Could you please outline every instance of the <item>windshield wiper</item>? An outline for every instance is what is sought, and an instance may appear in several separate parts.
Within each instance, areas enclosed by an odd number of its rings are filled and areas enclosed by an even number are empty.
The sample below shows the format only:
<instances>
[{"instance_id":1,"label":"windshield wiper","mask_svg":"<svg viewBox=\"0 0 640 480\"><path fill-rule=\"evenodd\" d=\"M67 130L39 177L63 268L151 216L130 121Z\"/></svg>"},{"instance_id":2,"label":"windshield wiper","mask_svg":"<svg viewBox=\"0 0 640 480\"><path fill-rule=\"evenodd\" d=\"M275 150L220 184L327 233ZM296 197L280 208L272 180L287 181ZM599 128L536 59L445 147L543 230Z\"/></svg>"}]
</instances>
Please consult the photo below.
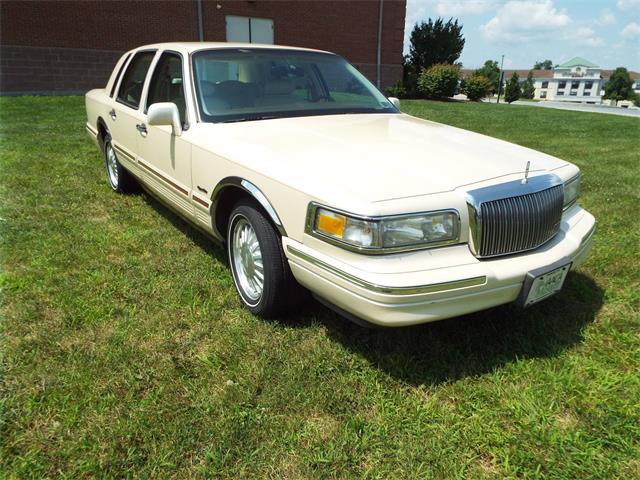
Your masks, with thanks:
<instances>
[{"instance_id":1,"label":"windshield wiper","mask_svg":"<svg viewBox=\"0 0 640 480\"><path fill-rule=\"evenodd\" d=\"M244 122L251 121L264 120L280 118L281 117L273 116L262 116L256 115L258 116L250 116L231 119L225 120L221 123L229 123Z\"/></svg>"}]
</instances>

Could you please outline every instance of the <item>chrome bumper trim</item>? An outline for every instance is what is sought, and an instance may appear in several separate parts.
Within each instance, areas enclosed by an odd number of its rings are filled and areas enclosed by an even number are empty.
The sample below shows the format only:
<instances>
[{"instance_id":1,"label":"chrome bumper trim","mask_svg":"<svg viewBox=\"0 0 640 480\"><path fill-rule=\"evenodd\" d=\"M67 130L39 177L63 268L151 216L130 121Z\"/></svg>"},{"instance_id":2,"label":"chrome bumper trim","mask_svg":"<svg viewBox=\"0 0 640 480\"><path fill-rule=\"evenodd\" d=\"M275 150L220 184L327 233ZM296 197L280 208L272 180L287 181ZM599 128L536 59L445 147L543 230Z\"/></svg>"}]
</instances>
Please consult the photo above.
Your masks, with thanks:
<instances>
[{"instance_id":1,"label":"chrome bumper trim","mask_svg":"<svg viewBox=\"0 0 640 480\"><path fill-rule=\"evenodd\" d=\"M592 237L595 232L596 226L595 222L594 224L590 229L583 237L580 244L580 248L582 248Z\"/></svg>"},{"instance_id":2,"label":"chrome bumper trim","mask_svg":"<svg viewBox=\"0 0 640 480\"><path fill-rule=\"evenodd\" d=\"M342 279L367 290L378 293L396 295L413 295L429 293L434 293L470 287L478 286L486 284L486 276L480 276L448 282L415 286L401 287L393 287L374 284L343 271L325 262L303 252L287 244L287 250L290 254L341 278Z\"/></svg>"}]
</instances>

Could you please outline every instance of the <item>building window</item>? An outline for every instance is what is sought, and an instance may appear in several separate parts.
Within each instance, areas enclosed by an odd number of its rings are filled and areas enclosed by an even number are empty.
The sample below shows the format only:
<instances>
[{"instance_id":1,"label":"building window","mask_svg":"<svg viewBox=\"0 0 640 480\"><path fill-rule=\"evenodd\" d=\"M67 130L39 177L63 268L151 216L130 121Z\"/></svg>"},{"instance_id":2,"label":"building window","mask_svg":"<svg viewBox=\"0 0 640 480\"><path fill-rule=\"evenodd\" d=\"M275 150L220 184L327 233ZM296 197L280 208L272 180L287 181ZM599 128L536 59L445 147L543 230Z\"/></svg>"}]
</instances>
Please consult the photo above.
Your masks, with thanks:
<instances>
[{"instance_id":1,"label":"building window","mask_svg":"<svg viewBox=\"0 0 640 480\"><path fill-rule=\"evenodd\" d=\"M586 90L583 92L583 96L590 96L591 94L592 93L588 90Z\"/></svg>"},{"instance_id":2,"label":"building window","mask_svg":"<svg viewBox=\"0 0 640 480\"><path fill-rule=\"evenodd\" d=\"M577 81L573 81L571 84L571 88L574 89L580 88L579 87L579 83L581 82Z\"/></svg>"},{"instance_id":3,"label":"building window","mask_svg":"<svg viewBox=\"0 0 640 480\"><path fill-rule=\"evenodd\" d=\"M565 94L564 90L558 90L557 95L560 96L564 96Z\"/></svg>"},{"instance_id":4,"label":"building window","mask_svg":"<svg viewBox=\"0 0 640 480\"><path fill-rule=\"evenodd\" d=\"M564 81L560 81L558 85L558 89L562 89L566 88L566 83L568 82Z\"/></svg>"},{"instance_id":5,"label":"building window","mask_svg":"<svg viewBox=\"0 0 640 480\"><path fill-rule=\"evenodd\" d=\"M570 92L570 96L577 96L577 90L571 90Z\"/></svg>"},{"instance_id":6,"label":"building window","mask_svg":"<svg viewBox=\"0 0 640 480\"><path fill-rule=\"evenodd\" d=\"M541 91L540 94L540 98L543 99L547 97L547 92L545 91Z\"/></svg>"},{"instance_id":7,"label":"building window","mask_svg":"<svg viewBox=\"0 0 640 480\"><path fill-rule=\"evenodd\" d=\"M585 89L590 90L592 88L593 84L593 82L591 81L587 81L585 84Z\"/></svg>"},{"instance_id":8,"label":"building window","mask_svg":"<svg viewBox=\"0 0 640 480\"><path fill-rule=\"evenodd\" d=\"M229 15L225 17L226 25L226 40L229 42L251 43L274 44L274 23L272 19L248 17L234 16Z\"/></svg>"},{"instance_id":9,"label":"building window","mask_svg":"<svg viewBox=\"0 0 640 480\"><path fill-rule=\"evenodd\" d=\"M548 86L549 82L547 81L543 81L541 87L541 88L546 89L544 88L548 88Z\"/></svg>"}]
</instances>

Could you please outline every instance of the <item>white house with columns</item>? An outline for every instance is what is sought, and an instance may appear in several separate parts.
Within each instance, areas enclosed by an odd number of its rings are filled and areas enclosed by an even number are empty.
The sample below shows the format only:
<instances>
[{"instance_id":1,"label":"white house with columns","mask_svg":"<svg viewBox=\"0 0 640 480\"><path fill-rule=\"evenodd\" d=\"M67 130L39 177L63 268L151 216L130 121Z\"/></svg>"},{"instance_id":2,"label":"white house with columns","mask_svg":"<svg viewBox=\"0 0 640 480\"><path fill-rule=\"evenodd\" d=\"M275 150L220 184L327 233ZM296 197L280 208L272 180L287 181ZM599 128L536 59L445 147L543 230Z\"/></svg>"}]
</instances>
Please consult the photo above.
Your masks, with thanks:
<instances>
[{"instance_id":1,"label":"white house with columns","mask_svg":"<svg viewBox=\"0 0 640 480\"><path fill-rule=\"evenodd\" d=\"M580 57L576 57L555 67L551 78L536 78L534 83L535 87L534 98L561 101L592 103L601 103L601 97L603 92L605 80L602 76L602 71L600 67L587 60Z\"/></svg>"}]
</instances>

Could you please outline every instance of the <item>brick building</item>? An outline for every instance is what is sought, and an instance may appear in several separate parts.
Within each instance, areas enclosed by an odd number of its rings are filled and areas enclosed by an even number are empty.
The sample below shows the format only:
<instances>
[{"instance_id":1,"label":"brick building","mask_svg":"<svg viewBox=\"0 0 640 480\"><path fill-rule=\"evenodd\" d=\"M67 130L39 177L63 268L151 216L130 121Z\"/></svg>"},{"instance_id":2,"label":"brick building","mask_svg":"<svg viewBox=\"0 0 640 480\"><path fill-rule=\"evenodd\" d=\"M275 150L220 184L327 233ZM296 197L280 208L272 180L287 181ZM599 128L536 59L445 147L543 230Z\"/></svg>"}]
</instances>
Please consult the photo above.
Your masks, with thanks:
<instances>
[{"instance_id":1,"label":"brick building","mask_svg":"<svg viewBox=\"0 0 640 480\"><path fill-rule=\"evenodd\" d=\"M39 1L3 0L0 4L0 91L5 94L30 93L78 93L104 85L117 59L124 51L144 44L168 41L252 41L256 43L272 43L328 50L342 55L362 71L369 79L383 88L396 82L402 75L402 56L406 0L360 0L356 1L286 0L168 0L164 1L72 0Z\"/></svg>"}]
</instances>

